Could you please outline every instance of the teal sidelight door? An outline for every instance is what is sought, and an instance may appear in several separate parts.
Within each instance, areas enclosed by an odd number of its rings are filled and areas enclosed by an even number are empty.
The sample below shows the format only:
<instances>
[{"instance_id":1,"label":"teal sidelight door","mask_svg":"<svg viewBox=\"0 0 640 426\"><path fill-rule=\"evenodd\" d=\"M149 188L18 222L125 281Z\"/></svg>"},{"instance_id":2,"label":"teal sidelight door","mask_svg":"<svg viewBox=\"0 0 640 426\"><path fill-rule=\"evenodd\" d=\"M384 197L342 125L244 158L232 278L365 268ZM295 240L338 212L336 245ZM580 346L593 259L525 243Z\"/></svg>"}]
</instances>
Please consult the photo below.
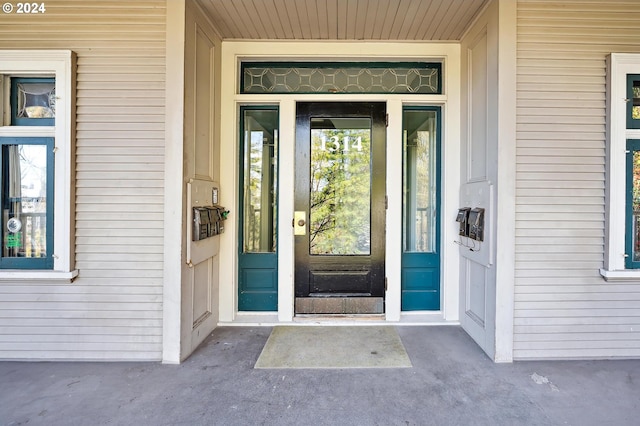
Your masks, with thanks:
<instances>
[{"instance_id":1,"label":"teal sidelight door","mask_svg":"<svg viewBox=\"0 0 640 426\"><path fill-rule=\"evenodd\" d=\"M440 107L405 107L403 113L403 147L404 151L403 190L403 243L402 266L402 292L401 307L403 311L428 310L440 310L440 177L441 173L440 156Z\"/></svg>"},{"instance_id":2,"label":"teal sidelight door","mask_svg":"<svg viewBox=\"0 0 640 426\"><path fill-rule=\"evenodd\" d=\"M239 235L238 311L277 311L277 207L278 109L273 106L241 107L240 176L240 185L241 189L239 211L240 218Z\"/></svg>"}]
</instances>

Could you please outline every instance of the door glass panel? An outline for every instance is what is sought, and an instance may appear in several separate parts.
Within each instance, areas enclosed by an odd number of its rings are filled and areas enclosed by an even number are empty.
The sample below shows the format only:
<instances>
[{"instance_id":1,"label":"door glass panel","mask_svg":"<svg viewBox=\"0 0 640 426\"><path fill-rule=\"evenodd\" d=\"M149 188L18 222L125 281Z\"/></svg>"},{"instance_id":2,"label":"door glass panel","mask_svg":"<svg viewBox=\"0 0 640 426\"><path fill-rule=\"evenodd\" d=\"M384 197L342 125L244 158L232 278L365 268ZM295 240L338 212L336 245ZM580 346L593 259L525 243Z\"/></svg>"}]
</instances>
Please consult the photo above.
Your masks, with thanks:
<instances>
[{"instance_id":1,"label":"door glass panel","mask_svg":"<svg viewBox=\"0 0 640 426\"><path fill-rule=\"evenodd\" d=\"M640 151L632 151L633 155L632 190L632 225L633 229L632 240L632 261L635 262L640 261Z\"/></svg>"},{"instance_id":2,"label":"door glass panel","mask_svg":"<svg viewBox=\"0 0 640 426\"><path fill-rule=\"evenodd\" d=\"M277 168L276 157L278 138L278 111L274 109L245 109L243 115L244 145L243 149L244 159L243 181L244 185L243 202L243 251L247 253L268 252L275 252L276 246L276 193L277 183L276 174Z\"/></svg>"},{"instance_id":3,"label":"door glass panel","mask_svg":"<svg viewBox=\"0 0 640 426\"><path fill-rule=\"evenodd\" d=\"M370 212L371 200L371 118L311 118L311 149L310 174L311 178L310 199L309 249L311 255L371 255L371 216Z\"/></svg>"},{"instance_id":4,"label":"door glass panel","mask_svg":"<svg viewBox=\"0 0 640 426\"><path fill-rule=\"evenodd\" d=\"M404 167L403 210L404 214L403 239L405 252L435 252L437 211L436 206L437 184L436 180L437 136L437 120L436 112L432 110L414 110L403 111Z\"/></svg>"},{"instance_id":5,"label":"door glass panel","mask_svg":"<svg viewBox=\"0 0 640 426\"><path fill-rule=\"evenodd\" d=\"M635 79L631 79L630 90L630 102L629 102L631 110L630 118L627 128L638 128L638 124L640 121L640 79L633 78Z\"/></svg>"},{"instance_id":6,"label":"door glass panel","mask_svg":"<svg viewBox=\"0 0 640 426\"><path fill-rule=\"evenodd\" d=\"M632 120L640 120L640 80L634 80L632 87L632 95L633 93L632 102Z\"/></svg>"},{"instance_id":7,"label":"door glass panel","mask_svg":"<svg viewBox=\"0 0 640 426\"><path fill-rule=\"evenodd\" d=\"M47 256L46 250L47 244L46 238L47 190L47 145L24 145L3 145L2 150L2 157L5 164L3 168L3 222L5 227L3 257L39 258Z\"/></svg>"}]
</instances>

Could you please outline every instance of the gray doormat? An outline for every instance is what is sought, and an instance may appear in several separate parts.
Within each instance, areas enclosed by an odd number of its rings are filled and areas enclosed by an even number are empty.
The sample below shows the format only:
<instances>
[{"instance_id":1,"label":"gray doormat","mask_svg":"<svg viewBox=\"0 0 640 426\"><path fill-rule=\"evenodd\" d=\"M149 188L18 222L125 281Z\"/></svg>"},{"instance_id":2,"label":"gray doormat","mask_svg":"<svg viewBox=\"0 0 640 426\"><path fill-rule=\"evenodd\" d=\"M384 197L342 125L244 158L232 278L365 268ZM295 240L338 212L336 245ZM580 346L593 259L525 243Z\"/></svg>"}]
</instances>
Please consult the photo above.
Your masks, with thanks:
<instances>
[{"instance_id":1,"label":"gray doormat","mask_svg":"<svg viewBox=\"0 0 640 426\"><path fill-rule=\"evenodd\" d=\"M276 326L272 331L255 365L256 369L280 368L303 369L325 369L334 368L338 369L357 368L410 368L412 365L395 327L389 326Z\"/></svg>"}]
</instances>

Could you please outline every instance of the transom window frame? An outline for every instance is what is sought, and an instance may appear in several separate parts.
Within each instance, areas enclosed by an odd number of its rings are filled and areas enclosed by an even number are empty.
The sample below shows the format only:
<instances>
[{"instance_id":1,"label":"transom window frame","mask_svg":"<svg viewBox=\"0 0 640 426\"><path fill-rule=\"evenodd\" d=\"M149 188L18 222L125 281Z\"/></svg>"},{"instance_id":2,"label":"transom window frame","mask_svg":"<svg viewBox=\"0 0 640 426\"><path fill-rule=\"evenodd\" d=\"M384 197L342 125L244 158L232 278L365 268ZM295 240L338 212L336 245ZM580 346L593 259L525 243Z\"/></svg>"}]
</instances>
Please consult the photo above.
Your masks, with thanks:
<instances>
[{"instance_id":1,"label":"transom window frame","mask_svg":"<svg viewBox=\"0 0 640 426\"><path fill-rule=\"evenodd\" d=\"M605 250L604 267L600 269L600 274L608 281L637 281L640 277L640 269L628 268L626 264L627 257L626 248L626 214L627 206L626 202L627 162L627 140L640 139L640 129L628 128L628 102L633 101L627 97L628 75L640 74L640 54L622 53L611 53L607 58L607 84L606 103L607 115L606 138L605 218Z\"/></svg>"},{"instance_id":2,"label":"transom window frame","mask_svg":"<svg viewBox=\"0 0 640 426\"><path fill-rule=\"evenodd\" d=\"M241 61L239 68L240 74L238 80L238 93L246 95L282 95L290 94L294 95L317 94L367 94L371 95L380 94L423 95L443 95L443 76L442 63L435 61L398 61L394 62L382 61L365 61L361 62L343 61ZM358 88L362 87L358 79L362 74L369 70L381 70L391 73L395 70L403 69L416 70L431 70L436 79L435 88L430 92L391 90L339 90L340 83L336 81L335 76L323 75L322 87L328 86L327 90L319 88L315 90L311 89L312 84L310 75L308 83L304 83L304 76L300 77L300 86L310 88L306 90L289 90L281 91L277 90L251 91L246 89L245 79L249 77L252 88L255 75L247 75L247 69L260 67L284 70L297 74L301 70L315 70L320 73L324 70L335 70L336 73L350 69L359 69L358 76L346 76L346 87ZM378 86L371 80L371 87L383 86L382 80ZM273 86L282 86L286 84L275 81ZM408 78L405 74L405 85L409 86ZM423 77L418 77L421 83ZM402 75L398 78L402 80ZM369 75L373 80L373 76Z\"/></svg>"},{"instance_id":3,"label":"transom window frame","mask_svg":"<svg viewBox=\"0 0 640 426\"><path fill-rule=\"evenodd\" d=\"M53 281L57 280L71 282L77 277L78 271L74 269L75 263L74 253L75 229L74 224L75 220L74 211L75 191L73 183L74 170L73 161L75 150L75 82L76 54L70 50L0 50L0 115L2 119L0 127L0 137L43 137L54 138L54 167L56 172L53 190L55 194L54 204L53 255L53 268L49 270L34 270L0 269L0 282L5 281L27 280L36 282L40 280ZM11 125L11 112L9 100L10 95L9 80L14 77L54 78L56 83L56 114L55 125L41 126L21 126Z\"/></svg>"}]
</instances>

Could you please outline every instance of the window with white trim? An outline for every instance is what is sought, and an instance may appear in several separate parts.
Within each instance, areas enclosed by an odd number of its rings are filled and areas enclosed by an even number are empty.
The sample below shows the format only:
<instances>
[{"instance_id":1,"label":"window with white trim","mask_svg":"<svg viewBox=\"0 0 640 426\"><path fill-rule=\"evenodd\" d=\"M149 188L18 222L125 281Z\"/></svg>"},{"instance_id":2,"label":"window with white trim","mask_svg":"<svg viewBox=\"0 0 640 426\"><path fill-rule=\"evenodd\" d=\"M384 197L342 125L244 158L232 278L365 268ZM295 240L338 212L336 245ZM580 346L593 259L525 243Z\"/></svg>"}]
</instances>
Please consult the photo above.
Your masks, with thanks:
<instances>
[{"instance_id":1,"label":"window with white trim","mask_svg":"<svg viewBox=\"0 0 640 426\"><path fill-rule=\"evenodd\" d=\"M72 185L74 141L75 94L75 54L68 50L0 50L0 175L0 232L2 247L0 251L0 280L30 279L71 280L78 274L74 269L74 219L74 189Z\"/></svg>"},{"instance_id":2,"label":"window with white trim","mask_svg":"<svg viewBox=\"0 0 640 426\"><path fill-rule=\"evenodd\" d=\"M608 280L640 280L640 250L640 246L637 222L640 226L640 159L640 95L640 54L612 53L607 58L607 142L606 167L605 241L605 260L601 275ZM638 191L638 200L634 195ZM639 209L633 207L637 205Z\"/></svg>"}]
</instances>

